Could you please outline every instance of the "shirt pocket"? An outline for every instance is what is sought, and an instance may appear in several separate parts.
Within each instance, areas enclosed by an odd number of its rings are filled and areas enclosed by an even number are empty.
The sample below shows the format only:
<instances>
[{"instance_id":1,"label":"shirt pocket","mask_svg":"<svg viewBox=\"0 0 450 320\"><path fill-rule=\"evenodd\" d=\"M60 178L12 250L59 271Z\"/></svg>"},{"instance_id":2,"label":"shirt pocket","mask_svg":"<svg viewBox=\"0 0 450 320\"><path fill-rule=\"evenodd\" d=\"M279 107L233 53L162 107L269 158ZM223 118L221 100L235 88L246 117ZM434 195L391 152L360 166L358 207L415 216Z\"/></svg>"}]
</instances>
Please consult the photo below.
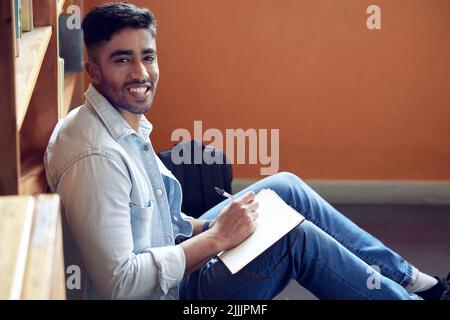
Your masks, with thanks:
<instances>
[{"instance_id":1,"label":"shirt pocket","mask_svg":"<svg viewBox=\"0 0 450 320\"><path fill-rule=\"evenodd\" d=\"M149 206L143 207L130 204L131 216L131 224L133 240L134 247L133 252L136 254L142 252L146 249L151 248L151 226L154 210L154 206L153 202L149 202Z\"/></svg>"}]
</instances>

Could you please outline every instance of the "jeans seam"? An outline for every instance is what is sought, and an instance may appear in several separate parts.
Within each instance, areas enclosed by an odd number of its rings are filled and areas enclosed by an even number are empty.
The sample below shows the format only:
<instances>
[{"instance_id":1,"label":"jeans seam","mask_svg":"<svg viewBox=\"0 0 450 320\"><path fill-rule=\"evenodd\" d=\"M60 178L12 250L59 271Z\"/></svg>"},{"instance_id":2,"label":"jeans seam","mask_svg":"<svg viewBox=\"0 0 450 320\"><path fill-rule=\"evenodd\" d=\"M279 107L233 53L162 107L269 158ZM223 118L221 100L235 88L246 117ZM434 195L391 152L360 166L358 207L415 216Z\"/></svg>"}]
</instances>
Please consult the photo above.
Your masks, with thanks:
<instances>
[{"instance_id":1,"label":"jeans seam","mask_svg":"<svg viewBox=\"0 0 450 320\"><path fill-rule=\"evenodd\" d=\"M233 299L235 293L244 290L248 288L253 284L259 282L264 281L270 278L271 274L273 274L273 272L288 255L286 252L275 264L272 264L270 268L271 270L270 274L266 275L258 275L257 273L244 270L242 270L242 273L249 277L249 281L242 281L243 285L238 287L230 293L226 295L221 296L226 299Z\"/></svg>"},{"instance_id":2,"label":"jeans seam","mask_svg":"<svg viewBox=\"0 0 450 320\"><path fill-rule=\"evenodd\" d=\"M401 285L406 288L411 282L412 280L413 271L413 267L411 264L407 263L406 265L406 269L405 274L400 283L400 285Z\"/></svg>"},{"instance_id":3,"label":"jeans seam","mask_svg":"<svg viewBox=\"0 0 450 320\"><path fill-rule=\"evenodd\" d=\"M369 261L372 265L376 265L387 274L389 274L394 275L396 278L401 279L399 278L404 279L405 275L383 264L379 264L378 261L377 261L370 257L365 254L361 251L355 248L342 239L326 228L321 225L318 221L311 218L310 219L311 223L312 222L324 231L331 236L345 247L349 249L350 251L355 253L357 256L361 256L365 258L365 262Z\"/></svg>"},{"instance_id":4,"label":"jeans seam","mask_svg":"<svg viewBox=\"0 0 450 320\"><path fill-rule=\"evenodd\" d=\"M330 273L334 275L336 280L341 284L351 290L355 293L369 300L370 300L370 297L364 294L364 293L357 289L347 282L345 282L345 279L335 272L332 268L328 267L328 265L324 263L317 257L306 249L305 250L305 254L309 255L311 259L312 258L315 259L316 263L320 264L320 265Z\"/></svg>"},{"instance_id":5,"label":"jeans seam","mask_svg":"<svg viewBox=\"0 0 450 320\"><path fill-rule=\"evenodd\" d=\"M262 274L262 275L255 272L244 270L243 269L243 273L260 281L266 280L266 279L270 278L271 275L274 269L278 268L277 267L284 259L288 254L288 252L287 252L283 254L278 261L270 266L270 272L268 273Z\"/></svg>"},{"instance_id":6,"label":"jeans seam","mask_svg":"<svg viewBox=\"0 0 450 320\"><path fill-rule=\"evenodd\" d=\"M242 273L249 277L252 280L248 282L246 286L241 286L237 288L231 293L226 296L224 294L223 298L228 298L233 297L235 293L242 290L248 288L252 284L256 282L264 281L268 279L272 276L274 271L285 259L289 257L289 253L292 253L293 245L296 241L299 233L295 233L295 237L288 243L288 248L275 263L271 264L269 268L271 270L267 274L261 275L254 272L249 271L245 270L242 270Z\"/></svg>"}]
</instances>

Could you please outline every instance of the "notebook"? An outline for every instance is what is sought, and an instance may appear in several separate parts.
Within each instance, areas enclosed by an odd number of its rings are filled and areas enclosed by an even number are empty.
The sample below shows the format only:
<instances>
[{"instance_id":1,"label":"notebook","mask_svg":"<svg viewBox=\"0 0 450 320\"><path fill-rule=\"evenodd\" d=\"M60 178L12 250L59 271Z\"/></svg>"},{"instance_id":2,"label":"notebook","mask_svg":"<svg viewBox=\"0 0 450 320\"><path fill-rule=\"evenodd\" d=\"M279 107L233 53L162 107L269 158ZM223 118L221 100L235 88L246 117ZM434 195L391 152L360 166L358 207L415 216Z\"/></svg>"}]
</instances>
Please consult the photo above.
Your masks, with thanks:
<instances>
[{"instance_id":1,"label":"notebook","mask_svg":"<svg viewBox=\"0 0 450 320\"><path fill-rule=\"evenodd\" d=\"M257 194L255 198L259 205L257 210L258 214L256 221L256 230L250 237L234 248L226 251L221 252L218 256L233 275L240 270L264 251L298 225L305 220L305 217L286 203L277 193L269 189L263 189Z\"/></svg>"}]
</instances>

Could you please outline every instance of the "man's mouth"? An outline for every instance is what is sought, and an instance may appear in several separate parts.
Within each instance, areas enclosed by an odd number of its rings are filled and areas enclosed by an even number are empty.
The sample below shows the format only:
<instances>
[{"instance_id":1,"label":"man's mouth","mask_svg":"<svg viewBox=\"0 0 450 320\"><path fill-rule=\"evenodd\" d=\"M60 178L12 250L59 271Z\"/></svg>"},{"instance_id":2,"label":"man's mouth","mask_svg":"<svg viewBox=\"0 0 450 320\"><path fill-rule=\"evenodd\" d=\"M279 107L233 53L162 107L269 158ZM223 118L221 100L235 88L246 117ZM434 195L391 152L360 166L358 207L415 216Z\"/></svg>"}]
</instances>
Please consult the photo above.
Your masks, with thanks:
<instances>
[{"instance_id":1,"label":"man's mouth","mask_svg":"<svg viewBox=\"0 0 450 320\"><path fill-rule=\"evenodd\" d=\"M149 96L151 91L151 85L149 84L145 84L147 85L134 85L126 88L126 89L132 96L136 98L141 99L145 98Z\"/></svg>"}]
</instances>

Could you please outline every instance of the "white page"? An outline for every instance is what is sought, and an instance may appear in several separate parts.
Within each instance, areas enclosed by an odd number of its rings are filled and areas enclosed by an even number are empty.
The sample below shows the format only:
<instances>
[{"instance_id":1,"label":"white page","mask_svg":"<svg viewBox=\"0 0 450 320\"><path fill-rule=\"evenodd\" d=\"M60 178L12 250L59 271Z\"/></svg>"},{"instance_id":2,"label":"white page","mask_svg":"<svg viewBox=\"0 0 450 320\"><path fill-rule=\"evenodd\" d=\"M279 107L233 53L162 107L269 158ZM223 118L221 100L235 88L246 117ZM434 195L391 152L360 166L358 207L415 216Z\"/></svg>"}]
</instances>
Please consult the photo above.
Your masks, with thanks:
<instances>
[{"instance_id":1,"label":"white page","mask_svg":"<svg viewBox=\"0 0 450 320\"><path fill-rule=\"evenodd\" d=\"M266 189L262 189L256 196L259 206L257 210L258 214L256 221L257 226L255 232L248 238L238 246L230 250L222 252L218 255L233 275L277 241L299 224L306 218L287 204L272 190Z\"/></svg>"}]
</instances>

